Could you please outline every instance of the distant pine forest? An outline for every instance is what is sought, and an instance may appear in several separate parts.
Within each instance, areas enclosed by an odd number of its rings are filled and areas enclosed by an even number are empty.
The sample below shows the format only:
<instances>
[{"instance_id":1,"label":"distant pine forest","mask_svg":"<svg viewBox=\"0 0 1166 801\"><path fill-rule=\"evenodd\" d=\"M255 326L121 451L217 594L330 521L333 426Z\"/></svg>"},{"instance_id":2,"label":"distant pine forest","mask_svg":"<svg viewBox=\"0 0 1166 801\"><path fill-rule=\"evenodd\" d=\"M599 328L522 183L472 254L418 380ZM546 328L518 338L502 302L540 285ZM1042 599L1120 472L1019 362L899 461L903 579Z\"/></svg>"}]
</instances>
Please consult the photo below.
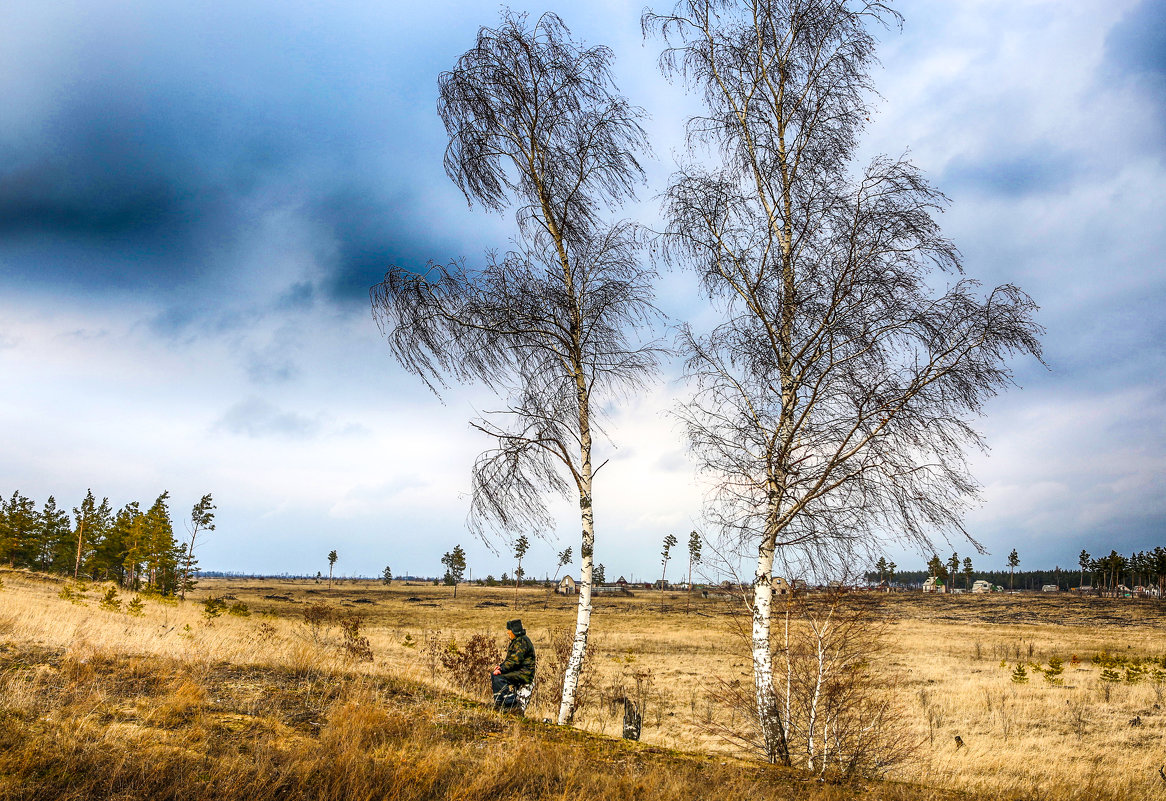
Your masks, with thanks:
<instances>
[{"instance_id":1,"label":"distant pine forest","mask_svg":"<svg viewBox=\"0 0 1166 801\"><path fill-rule=\"evenodd\" d=\"M185 540L176 539L169 506L170 494L165 490L144 511L139 501L129 502L115 512L107 497L98 503L91 489L71 514L50 495L42 505L16 491L7 499L0 498L0 562L15 567L97 581L113 581L127 589L172 596L193 588L198 570L192 549L198 535L214 529L214 504L208 493L192 509Z\"/></svg>"},{"instance_id":2,"label":"distant pine forest","mask_svg":"<svg viewBox=\"0 0 1166 801\"><path fill-rule=\"evenodd\" d=\"M145 511L139 501L129 502L114 512L107 497L98 503L91 489L71 513L50 496L41 504L15 490L7 500L0 496L0 564L97 581L113 581L128 589L171 595L192 589L200 572L193 548L199 535L214 530L214 506L210 493L202 497L192 508L184 540L176 538L170 510L170 493L164 490ZM868 582L908 588L920 587L931 576L937 576L953 589L970 590L976 580L985 580L1006 590L1041 590L1052 585L1062 590L1083 586L1105 591L1140 588L1152 589L1154 594L1166 598L1166 546L1147 551L1094 557L1082 550L1076 569L1061 568L1030 570L976 570L969 557L932 558L926 570L901 570L883 558L862 576ZM228 571L208 571L205 575L244 575ZM1009 559L1019 565L1019 557L1014 550Z\"/></svg>"},{"instance_id":3,"label":"distant pine forest","mask_svg":"<svg viewBox=\"0 0 1166 801\"><path fill-rule=\"evenodd\" d=\"M1006 570L976 570L969 556L962 559L955 553L945 561L934 555L924 570L899 571L895 565L881 558L873 569L864 573L864 578L871 583L887 582L890 586L919 587L930 577L938 577L948 588L970 590L976 581L983 580L1006 590L1041 590L1053 587L1062 590L1084 587L1104 592L1131 592L1138 588L1143 593L1166 597L1166 547L1159 546L1151 550L1122 555L1113 550L1107 556L1095 557L1084 550L1079 554L1077 569L1056 567L1052 569L1018 570L1019 556L1014 549L1008 558L1013 568Z\"/></svg>"}]
</instances>

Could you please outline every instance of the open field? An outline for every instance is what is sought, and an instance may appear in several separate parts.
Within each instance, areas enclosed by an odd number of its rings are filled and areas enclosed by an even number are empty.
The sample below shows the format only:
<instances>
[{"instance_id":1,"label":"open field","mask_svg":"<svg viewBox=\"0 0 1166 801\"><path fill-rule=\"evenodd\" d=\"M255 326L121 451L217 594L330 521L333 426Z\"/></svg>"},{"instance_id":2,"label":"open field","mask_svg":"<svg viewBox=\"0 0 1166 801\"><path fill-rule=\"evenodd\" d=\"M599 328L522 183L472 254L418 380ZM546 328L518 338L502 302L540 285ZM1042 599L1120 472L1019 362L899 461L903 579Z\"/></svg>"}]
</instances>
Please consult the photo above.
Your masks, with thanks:
<instances>
[{"instance_id":1,"label":"open field","mask_svg":"<svg viewBox=\"0 0 1166 801\"><path fill-rule=\"evenodd\" d=\"M983 798L1142 799L1166 795L1158 767L1166 763L1166 704L1161 661L1166 655L1166 608L1155 602L1037 595L993 596L853 595L881 621L887 640L887 666L899 681L899 698L908 723L901 736L918 746L914 760L891 775L894 781L851 790L805 784L786 772L745 762L710 730L733 715L711 677L748 679L740 600L695 595L666 594L644 591L631 598L598 597L593 618L593 667L575 725L584 731L618 738L621 720L610 699L629 694L645 700L643 744L625 744L537 723L554 716L555 640L573 627L574 601L524 587L515 610L513 588L444 587L356 582L205 580L185 604L148 599L140 617L100 607L104 586L90 585L81 598L61 599L62 581L0 570L0 798L57 798L75 784L74 796L213 798L236 792L253 797L549 797L668 798L704 796L711 782L720 797L807 797L928 798L954 791ZM446 643L484 634L501 648L505 620L521 615L541 658L539 688L526 722L500 717L471 702L485 698L484 684L463 686L439 662ZM359 614L374 661L346 659L342 627L328 620L310 626L303 613L322 604L343 615ZM200 601L212 596L247 606L248 616L205 617ZM1050 684L1037 669L1055 656L1064 660L1063 686ZM530 765L531 777L519 792L503 791L520 765ZM1017 663L1029 665L1027 684L1011 681ZM176 781L200 792L160 791ZM1112 656L1105 666L1092 660L1102 652Z\"/></svg>"}]
</instances>

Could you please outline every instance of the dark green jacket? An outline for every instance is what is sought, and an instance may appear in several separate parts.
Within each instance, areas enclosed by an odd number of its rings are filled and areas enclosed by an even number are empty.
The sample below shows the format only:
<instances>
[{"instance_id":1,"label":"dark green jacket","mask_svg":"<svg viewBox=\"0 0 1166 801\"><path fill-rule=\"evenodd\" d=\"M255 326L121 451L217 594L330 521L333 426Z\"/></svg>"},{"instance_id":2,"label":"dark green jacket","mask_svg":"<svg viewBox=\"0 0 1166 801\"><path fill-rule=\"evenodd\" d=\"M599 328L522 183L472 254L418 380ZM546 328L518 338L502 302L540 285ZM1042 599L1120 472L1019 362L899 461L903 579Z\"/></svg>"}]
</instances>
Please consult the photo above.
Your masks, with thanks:
<instances>
[{"instance_id":1,"label":"dark green jacket","mask_svg":"<svg viewBox=\"0 0 1166 801\"><path fill-rule=\"evenodd\" d=\"M533 680L536 664L534 646L526 633L515 637L510 641L505 658L500 667L501 673L509 682L527 684Z\"/></svg>"}]
</instances>

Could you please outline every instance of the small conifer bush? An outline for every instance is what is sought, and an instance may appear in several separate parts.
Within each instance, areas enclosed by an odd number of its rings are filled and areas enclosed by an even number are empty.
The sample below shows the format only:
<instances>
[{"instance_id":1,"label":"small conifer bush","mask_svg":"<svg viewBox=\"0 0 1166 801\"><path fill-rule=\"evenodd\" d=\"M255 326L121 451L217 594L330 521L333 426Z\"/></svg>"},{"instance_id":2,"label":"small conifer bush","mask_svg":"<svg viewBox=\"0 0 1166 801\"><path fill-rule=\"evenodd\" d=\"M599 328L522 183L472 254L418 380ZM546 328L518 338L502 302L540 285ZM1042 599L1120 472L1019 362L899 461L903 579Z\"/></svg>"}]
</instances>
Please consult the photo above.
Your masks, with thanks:
<instances>
[{"instance_id":1,"label":"small conifer bush","mask_svg":"<svg viewBox=\"0 0 1166 801\"><path fill-rule=\"evenodd\" d=\"M99 603L100 608L112 612L118 612L122 611L122 603L118 596L115 586L110 586Z\"/></svg>"},{"instance_id":2,"label":"small conifer bush","mask_svg":"<svg viewBox=\"0 0 1166 801\"><path fill-rule=\"evenodd\" d=\"M1049 666L1043 672L1046 682L1052 685L1063 685L1063 680L1062 675L1064 671L1064 664L1062 659L1057 656L1052 656L1049 661Z\"/></svg>"},{"instance_id":3,"label":"small conifer bush","mask_svg":"<svg viewBox=\"0 0 1166 801\"><path fill-rule=\"evenodd\" d=\"M220 598L214 597L209 597L203 601L203 615L208 621L220 616L227 610L227 605L225 601Z\"/></svg>"}]
</instances>

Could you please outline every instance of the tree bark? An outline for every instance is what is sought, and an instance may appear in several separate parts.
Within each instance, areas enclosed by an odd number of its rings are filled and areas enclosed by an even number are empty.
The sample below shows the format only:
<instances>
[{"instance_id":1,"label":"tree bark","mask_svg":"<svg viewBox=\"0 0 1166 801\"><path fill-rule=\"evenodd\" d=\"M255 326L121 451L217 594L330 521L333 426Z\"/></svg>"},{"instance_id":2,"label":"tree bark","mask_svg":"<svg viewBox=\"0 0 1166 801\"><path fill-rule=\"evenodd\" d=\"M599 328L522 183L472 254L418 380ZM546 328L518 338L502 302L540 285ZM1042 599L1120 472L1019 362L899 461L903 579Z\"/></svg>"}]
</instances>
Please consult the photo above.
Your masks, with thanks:
<instances>
[{"instance_id":1,"label":"tree bark","mask_svg":"<svg viewBox=\"0 0 1166 801\"><path fill-rule=\"evenodd\" d=\"M752 657L754 668L755 694L759 721L764 739L768 758L772 762L789 763L785 734L776 699L770 638L772 614L772 574L775 552L776 531L771 529L763 538L758 549L758 557L753 590Z\"/></svg>"},{"instance_id":2,"label":"tree bark","mask_svg":"<svg viewBox=\"0 0 1166 801\"><path fill-rule=\"evenodd\" d=\"M74 575L76 581L78 577L82 551L83 534L85 518L83 515L78 528L78 543L77 552Z\"/></svg>"},{"instance_id":3,"label":"tree bark","mask_svg":"<svg viewBox=\"0 0 1166 801\"><path fill-rule=\"evenodd\" d=\"M582 527L581 568L578 590L579 596L577 611L576 629L571 654L566 668L558 720L558 725L567 725L572 721L575 710L578 684L584 660L590 624L593 572L594 525L591 490L592 486L592 474L590 454L591 439L589 427L583 427L583 459L580 482L580 506ZM581 418L585 415L583 411L586 407L581 407Z\"/></svg>"}]
</instances>

